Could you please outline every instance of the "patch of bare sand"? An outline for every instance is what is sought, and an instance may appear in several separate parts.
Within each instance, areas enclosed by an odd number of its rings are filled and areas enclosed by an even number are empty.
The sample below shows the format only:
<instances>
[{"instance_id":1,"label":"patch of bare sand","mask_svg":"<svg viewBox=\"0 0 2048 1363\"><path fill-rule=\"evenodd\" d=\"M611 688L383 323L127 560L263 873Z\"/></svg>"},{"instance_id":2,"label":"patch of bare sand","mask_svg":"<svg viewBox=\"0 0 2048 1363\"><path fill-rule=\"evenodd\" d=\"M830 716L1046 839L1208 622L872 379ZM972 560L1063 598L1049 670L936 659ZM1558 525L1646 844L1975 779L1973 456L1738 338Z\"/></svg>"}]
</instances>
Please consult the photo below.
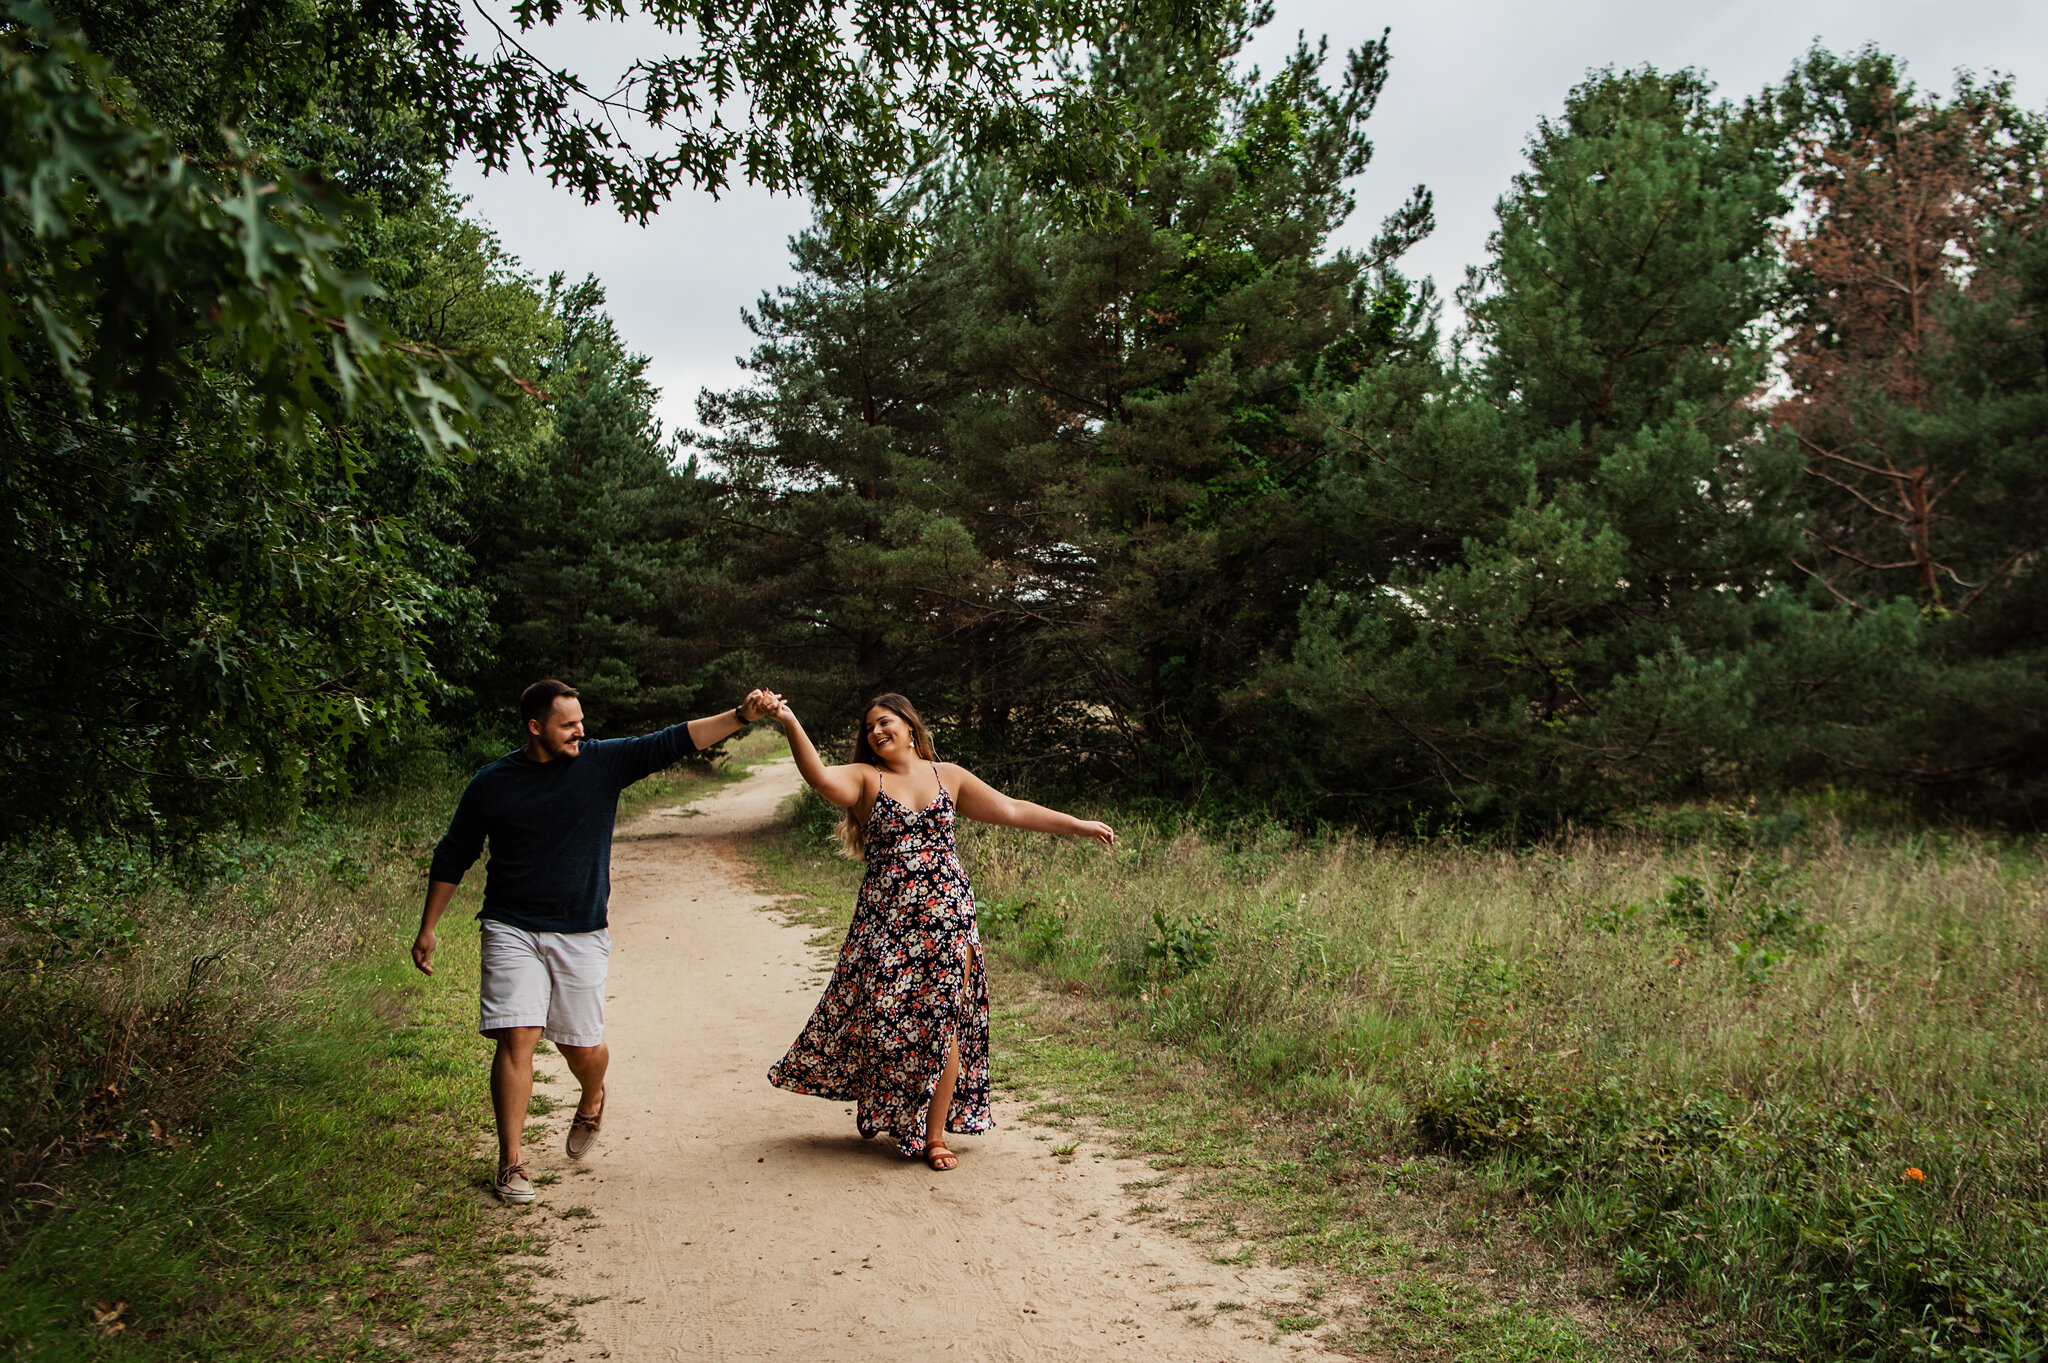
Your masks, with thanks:
<instances>
[{"instance_id":1,"label":"patch of bare sand","mask_svg":"<svg viewBox=\"0 0 2048 1363\"><path fill-rule=\"evenodd\" d=\"M1260 1308L1302 1299L1302 1282L1284 1271L1213 1263L1200 1247L1131 1218L1135 1199L1120 1186L1153 1175L1139 1162L1101 1158L1061 1163L1017 1105L997 1099L995 1132L956 1139L961 1165L945 1175L899 1157L885 1140L860 1141L846 1106L779 1092L763 1077L810 1015L821 955L752 888L734 838L765 827L798 778L786 759L687 811L655 810L626 827L614 849L608 1034L613 1054L605 1129L591 1160L579 1169L561 1153L566 1106L527 1157L531 1171L560 1177L542 1189L541 1214L560 1228L551 1287L575 1303L583 1338L545 1350L545 1359L892 1359L942 1354L967 1360L1088 1360L1120 1357L1209 1363L1323 1356L1321 1346L1301 1335L1273 1336ZM553 1096L572 1098L572 1080L552 1056Z\"/></svg>"}]
</instances>

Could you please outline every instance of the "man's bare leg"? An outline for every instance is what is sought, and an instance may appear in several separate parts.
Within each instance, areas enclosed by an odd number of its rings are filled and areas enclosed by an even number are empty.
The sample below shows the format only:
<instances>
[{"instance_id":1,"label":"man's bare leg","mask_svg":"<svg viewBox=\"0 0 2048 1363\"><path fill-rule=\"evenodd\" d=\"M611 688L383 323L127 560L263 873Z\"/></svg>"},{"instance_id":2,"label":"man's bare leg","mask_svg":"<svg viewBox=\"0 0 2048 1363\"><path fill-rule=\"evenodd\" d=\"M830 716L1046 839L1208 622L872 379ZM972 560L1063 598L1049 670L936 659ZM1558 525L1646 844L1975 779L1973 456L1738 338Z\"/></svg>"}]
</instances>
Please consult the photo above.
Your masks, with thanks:
<instances>
[{"instance_id":1,"label":"man's bare leg","mask_svg":"<svg viewBox=\"0 0 2048 1363\"><path fill-rule=\"evenodd\" d=\"M491 1033L498 1045L491 1066L491 1089L498 1136L500 1171L523 1163L523 1133L530 1106L533 1084L533 1058L543 1028L535 1026L498 1029Z\"/></svg>"},{"instance_id":2,"label":"man's bare leg","mask_svg":"<svg viewBox=\"0 0 2048 1363\"><path fill-rule=\"evenodd\" d=\"M957 1166L957 1156L944 1146L945 1123L956 1085L959 1068L959 1050L957 1036L949 1041L946 1064L933 1093L927 1124L927 1160L935 1170L947 1170Z\"/></svg>"},{"instance_id":3,"label":"man's bare leg","mask_svg":"<svg viewBox=\"0 0 2048 1363\"><path fill-rule=\"evenodd\" d=\"M574 1046L558 1043L557 1047L571 1072L582 1087L577 1112L582 1115L597 1116L603 1111L604 1083L609 1061L608 1044L601 1042L593 1046Z\"/></svg>"}]
</instances>

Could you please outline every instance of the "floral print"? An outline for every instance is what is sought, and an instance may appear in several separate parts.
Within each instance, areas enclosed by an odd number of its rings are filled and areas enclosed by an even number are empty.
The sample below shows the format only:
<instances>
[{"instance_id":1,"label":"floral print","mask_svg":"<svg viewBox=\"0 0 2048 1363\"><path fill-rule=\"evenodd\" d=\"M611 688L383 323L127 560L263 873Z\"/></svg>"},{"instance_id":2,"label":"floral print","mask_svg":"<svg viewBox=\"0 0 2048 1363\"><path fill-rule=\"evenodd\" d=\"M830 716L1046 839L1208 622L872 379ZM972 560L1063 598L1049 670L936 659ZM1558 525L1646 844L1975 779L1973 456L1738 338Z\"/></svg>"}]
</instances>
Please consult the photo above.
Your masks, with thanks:
<instances>
[{"instance_id":1,"label":"floral print","mask_svg":"<svg viewBox=\"0 0 2048 1363\"><path fill-rule=\"evenodd\" d=\"M944 1129L956 1133L979 1133L992 1128L989 1101L989 1005L971 888L955 846L956 810L942 783L937 798L924 811L911 811L884 791L878 793L865 833L865 871L854 916L833 975L806 1026L789 1051L768 1073L769 1081L784 1090L857 1104L857 1123L863 1137L889 1131L904 1156L923 1155L930 1104L952 1038L958 1038L960 1069Z\"/></svg>"}]
</instances>

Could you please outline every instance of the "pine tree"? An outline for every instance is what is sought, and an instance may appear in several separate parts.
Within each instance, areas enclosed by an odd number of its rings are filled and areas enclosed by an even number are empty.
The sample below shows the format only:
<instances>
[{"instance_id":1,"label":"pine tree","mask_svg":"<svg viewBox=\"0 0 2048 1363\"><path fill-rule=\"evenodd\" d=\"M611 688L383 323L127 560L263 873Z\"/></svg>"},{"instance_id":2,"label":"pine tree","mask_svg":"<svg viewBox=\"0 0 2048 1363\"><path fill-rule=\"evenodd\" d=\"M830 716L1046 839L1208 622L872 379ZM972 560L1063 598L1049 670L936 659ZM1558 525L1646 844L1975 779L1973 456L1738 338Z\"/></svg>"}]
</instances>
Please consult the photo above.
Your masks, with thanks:
<instances>
[{"instance_id":1,"label":"pine tree","mask_svg":"<svg viewBox=\"0 0 2048 1363\"><path fill-rule=\"evenodd\" d=\"M1429 198L1420 191L1365 255L1324 255L1325 240L1352 207L1345 183L1371 155L1362 131L1387 73L1384 41L1352 53L1335 87L1322 82L1323 49L1302 45L1270 80L1255 81L1228 66L1258 15L1247 11L1202 49L1126 30L1074 78L1124 98L1142 117L1153 164L1097 188L1114 210L1093 224L1071 224L1008 167L962 160L939 170L920 192L932 249L922 258L880 266L841 255L818 233L798 244L806 282L761 306L756 389L709 400L703 409L736 499L738 595L764 612L754 646L798 670L791 680L838 707L884 685L908 691L939 716L954 742L1047 768L1089 763L1132 781L1185 790L1241 743L1225 729L1226 699L1292 624L1323 550L1295 509L1324 450L1315 401L1391 350L1411 343L1428 303L1392 266L1429 225Z\"/></svg>"},{"instance_id":2,"label":"pine tree","mask_svg":"<svg viewBox=\"0 0 2048 1363\"><path fill-rule=\"evenodd\" d=\"M1743 652L1758 624L1759 605L1791 544L1783 509L1797 463L1765 430L1759 401L1771 358L1764 326L1775 288L1767 247L1784 177L1770 130L1754 113L1715 102L1699 76L1641 71L1601 74L1572 92L1563 118L1542 124L1512 193L1501 201L1491 263L1466 286L1474 359L1445 363L1426 358L1371 374L1349 395L1321 496L1344 563L1304 613L1304 636L1290 664L1268 674L1267 691L1290 690L1321 722L1316 767L1326 788L1360 808L1439 800L1473 815L1504 809L1541 815L1682 788L1738 761L1754 697Z\"/></svg>"},{"instance_id":3,"label":"pine tree","mask_svg":"<svg viewBox=\"0 0 2048 1363\"><path fill-rule=\"evenodd\" d=\"M1940 505L1936 544L1952 590L1949 608L1925 613L1915 644L1870 669L1871 682L1847 725L1814 736L1813 747L1849 778L1903 786L1935 804L2038 828L2048 813L2048 576L2041 561L2048 542L2048 235L2029 222L1992 234L1980 243L1977 268L1965 289L1945 300L1940 321L1943 342L1926 361L1927 410L1896 413L1900 441L1910 441L1932 467L1967 471Z\"/></svg>"},{"instance_id":4,"label":"pine tree","mask_svg":"<svg viewBox=\"0 0 2048 1363\"><path fill-rule=\"evenodd\" d=\"M1942 503L1973 475L1969 462L1936 464L1912 433L1938 400L1930 367L1948 342L1943 321L1953 300L1969 289L1987 233L2019 227L2040 213L2040 128L2014 108L2008 84L1961 84L1952 103L1919 96L1891 61L1872 51L1846 62L1816 50L1777 97L1790 111L1793 147L1807 212L1785 247L1796 299L1785 363L1792 394L1777 407L1777 419L1798 438L1815 486L1801 567L1843 605L1865 605L1904 594L1932 609L1959 594L1951 544Z\"/></svg>"},{"instance_id":5,"label":"pine tree","mask_svg":"<svg viewBox=\"0 0 2048 1363\"><path fill-rule=\"evenodd\" d=\"M2047 637L2034 569L2042 542L2043 366L2039 317L2044 297L2040 232L2048 174L2048 121L2017 109L2007 83L1961 80L1948 100L1915 91L1896 62L1869 48L1848 60L1815 50L1775 96L1791 133L1808 212L1787 245L1792 303L1786 369L1793 391L1775 413L1806 454L1811 510L1801 523L1813 606L1839 617L1826 623L1844 638L1887 616L1900 645L1852 670L1861 684L1840 686L1827 722L1801 735L1810 774L1895 786L1937 803L2036 823L2048 757L2048 693L2040 682Z\"/></svg>"},{"instance_id":6,"label":"pine tree","mask_svg":"<svg viewBox=\"0 0 2048 1363\"><path fill-rule=\"evenodd\" d=\"M807 698L850 707L881 688L917 689L925 676L944 675L959 662L948 642L970 627L956 609L985 571L984 555L944 512L959 490L944 411L961 389L949 352L954 300L946 250L941 246L913 268L883 256L848 253L822 226L793 242L801 282L764 299L747 321L762 341L746 364L759 377L752 388L700 399L700 418L721 435L709 443L727 495L725 549L731 584L723 594L725 629L780 682Z\"/></svg>"},{"instance_id":7,"label":"pine tree","mask_svg":"<svg viewBox=\"0 0 2048 1363\"><path fill-rule=\"evenodd\" d=\"M1326 241L1353 208L1345 183L1371 161L1364 129L1390 68L1384 39L1349 53L1339 81L1323 84L1324 48L1304 44L1264 83L1233 76L1222 63L1236 51L1185 54L1138 37L1105 48L1090 75L1099 88L1121 90L1149 117L1161 159L1148 176L1117 187L1126 211L1111 229L1038 233L1028 216L995 219L976 334L977 389L1007 394L1019 446L1064 448L1068 470L1059 489L1075 533L1070 579L1079 600L1040 645L1067 660L1068 685L1115 721L1089 740L1123 780L1176 796L1204 787L1217 797L1261 799L1284 783L1267 732L1234 701L1271 650L1286 646L1304 593L1326 568L1325 546L1302 510L1325 452L1321 397L1388 355L1415 346L1430 305L1393 267L1432 223L1426 190L1386 223L1368 252L1327 254ZM1081 714L1067 714L1068 732L1089 732Z\"/></svg>"}]
</instances>

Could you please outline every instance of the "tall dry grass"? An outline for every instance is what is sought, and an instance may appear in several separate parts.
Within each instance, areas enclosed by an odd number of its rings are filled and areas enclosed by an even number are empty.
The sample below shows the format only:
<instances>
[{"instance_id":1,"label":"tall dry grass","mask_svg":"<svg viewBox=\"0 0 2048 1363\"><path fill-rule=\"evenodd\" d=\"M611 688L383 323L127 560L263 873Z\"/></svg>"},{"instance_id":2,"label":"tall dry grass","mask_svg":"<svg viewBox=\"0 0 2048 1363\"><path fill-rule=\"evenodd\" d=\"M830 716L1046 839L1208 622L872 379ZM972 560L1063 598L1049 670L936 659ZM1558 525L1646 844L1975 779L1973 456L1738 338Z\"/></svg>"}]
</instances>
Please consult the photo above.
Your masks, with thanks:
<instances>
[{"instance_id":1,"label":"tall dry grass","mask_svg":"<svg viewBox=\"0 0 2048 1363\"><path fill-rule=\"evenodd\" d=\"M315 996L337 964L383 948L390 929L384 904L415 896L424 846L447 792L434 786L315 819L275 837L216 841L183 865L148 861L118 844L58 842L12 849L0 888L0 1078L0 1242L63 1204L67 1171L83 1159L178 1144L195 1136L218 1095Z\"/></svg>"},{"instance_id":2,"label":"tall dry grass","mask_svg":"<svg viewBox=\"0 0 2048 1363\"><path fill-rule=\"evenodd\" d=\"M2048 869L2039 844L1927 830L1860 835L1836 820L1769 820L1731 809L1702 838L1679 844L1649 834L1585 833L1532 849L1335 836L1306 840L1272 826L1218 836L1128 827L1115 852L978 828L964 839L990 939L1066 981L1125 998L1152 1036L1221 1061L1271 1105L1324 1115L1392 1145L1420 1142L1500 1164L1544 1196L1543 1229L1609 1250L1623 1282L1646 1292L1678 1292L1755 1324L1770 1347L1798 1356L2040 1358L2048 1299Z\"/></svg>"}]
</instances>

